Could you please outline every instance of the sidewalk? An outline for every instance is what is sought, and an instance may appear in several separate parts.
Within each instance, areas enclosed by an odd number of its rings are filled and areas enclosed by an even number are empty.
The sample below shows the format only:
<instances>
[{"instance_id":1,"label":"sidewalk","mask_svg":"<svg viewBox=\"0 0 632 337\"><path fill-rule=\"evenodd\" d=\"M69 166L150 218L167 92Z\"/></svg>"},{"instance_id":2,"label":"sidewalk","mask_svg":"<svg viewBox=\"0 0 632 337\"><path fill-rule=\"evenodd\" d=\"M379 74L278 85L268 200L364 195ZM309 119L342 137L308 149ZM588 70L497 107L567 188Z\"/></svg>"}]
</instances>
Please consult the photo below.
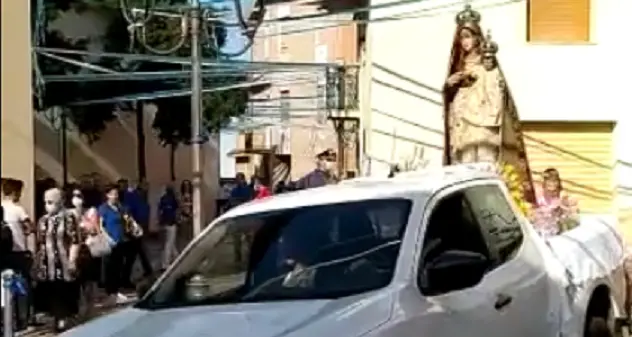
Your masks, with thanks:
<instances>
[{"instance_id":1,"label":"sidewalk","mask_svg":"<svg viewBox=\"0 0 632 337\"><path fill-rule=\"evenodd\" d=\"M157 274L162 266L162 255L163 239L161 233L150 233L145 240L145 250L153 269ZM129 302L125 304L118 304L114 306L108 306L103 303L96 303L94 315L86 320L77 322L78 325L120 309L136 301L137 297L135 291L131 291L124 294L128 296ZM24 331L16 332L15 337L51 337L56 335L52 330L52 322L47 322L46 318L42 326L36 327L32 327ZM133 266L131 278L133 282L137 282L143 280L143 270L138 259Z\"/></svg>"}]
</instances>

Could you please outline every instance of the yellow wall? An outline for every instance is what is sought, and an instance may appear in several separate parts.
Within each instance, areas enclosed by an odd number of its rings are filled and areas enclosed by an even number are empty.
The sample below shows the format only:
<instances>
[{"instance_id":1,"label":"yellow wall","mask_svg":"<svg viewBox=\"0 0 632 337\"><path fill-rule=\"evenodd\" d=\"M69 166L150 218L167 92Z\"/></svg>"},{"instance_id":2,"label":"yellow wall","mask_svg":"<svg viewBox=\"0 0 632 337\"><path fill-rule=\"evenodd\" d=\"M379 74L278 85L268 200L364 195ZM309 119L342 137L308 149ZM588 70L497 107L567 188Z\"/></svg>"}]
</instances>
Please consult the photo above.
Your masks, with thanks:
<instances>
[{"instance_id":1,"label":"yellow wall","mask_svg":"<svg viewBox=\"0 0 632 337\"><path fill-rule=\"evenodd\" d=\"M0 2L1 10L1 74L2 78L1 87L1 173L2 177L11 177L25 181L25 188L22 202L29 212L33 209L34 165L34 155L33 146L34 142L33 115L31 92L30 18L29 1L4 1Z\"/></svg>"},{"instance_id":2,"label":"yellow wall","mask_svg":"<svg viewBox=\"0 0 632 337\"><path fill-rule=\"evenodd\" d=\"M558 169L563 180L563 186L570 194L578 199L580 210L584 213L598 213L602 214L614 211L613 198L613 123L550 122L532 123L523 123L528 158L537 184L541 181L541 172L548 168L554 168Z\"/></svg>"}]
</instances>

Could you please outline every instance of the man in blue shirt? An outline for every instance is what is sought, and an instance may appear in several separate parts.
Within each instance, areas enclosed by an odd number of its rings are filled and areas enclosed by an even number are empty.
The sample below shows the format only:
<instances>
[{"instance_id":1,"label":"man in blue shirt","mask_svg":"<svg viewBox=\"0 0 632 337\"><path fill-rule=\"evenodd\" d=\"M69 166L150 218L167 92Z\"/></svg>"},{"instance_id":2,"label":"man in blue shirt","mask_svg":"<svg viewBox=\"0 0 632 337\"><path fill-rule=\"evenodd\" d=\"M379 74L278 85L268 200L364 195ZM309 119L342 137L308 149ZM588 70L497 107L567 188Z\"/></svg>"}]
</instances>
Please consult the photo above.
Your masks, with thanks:
<instances>
[{"instance_id":1,"label":"man in blue shirt","mask_svg":"<svg viewBox=\"0 0 632 337\"><path fill-rule=\"evenodd\" d=\"M233 207L246 202L252 199L254 193L252 187L247 184L245 176L242 172L237 173L235 178L236 180L236 184L231 191L230 196L230 206Z\"/></svg>"},{"instance_id":2,"label":"man in blue shirt","mask_svg":"<svg viewBox=\"0 0 632 337\"><path fill-rule=\"evenodd\" d=\"M127 185L124 194L123 203L126 209L134 220L140 225L143 230L143 235L140 237L134 237L129 239L127 254L125 261L123 276L123 287L128 288L134 288L131 282L131 275L134 263L139 257L143 270L145 276L150 276L153 272L151 264L144 248L144 237L147 233L149 229L149 205L146 198L146 194L140 187L145 185L142 180L136 186L132 185Z\"/></svg>"}]
</instances>

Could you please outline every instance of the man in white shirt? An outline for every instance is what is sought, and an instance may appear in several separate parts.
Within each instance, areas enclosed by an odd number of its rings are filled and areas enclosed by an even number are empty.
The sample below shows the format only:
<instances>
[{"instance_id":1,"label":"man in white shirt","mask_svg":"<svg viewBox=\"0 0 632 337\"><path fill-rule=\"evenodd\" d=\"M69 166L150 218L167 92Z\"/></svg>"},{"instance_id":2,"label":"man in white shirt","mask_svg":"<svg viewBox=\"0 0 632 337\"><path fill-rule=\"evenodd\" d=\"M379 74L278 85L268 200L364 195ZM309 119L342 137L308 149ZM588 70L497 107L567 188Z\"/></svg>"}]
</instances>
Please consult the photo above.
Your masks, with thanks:
<instances>
[{"instance_id":1,"label":"man in white shirt","mask_svg":"<svg viewBox=\"0 0 632 337\"><path fill-rule=\"evenodd\" d=\"M29 315L33 300L30 287L31 280L29 276L32 264L35 247L35 242L33 232L34 228L26 211L19 203L24 185L22 181L10 178L1 178L3 218L5 226L9 228L11 232L13 240L12 252L8 258L8 261L14 269L27 280L27 296L21 296L17 298L15 304L16 314L16 323L19 330L25 329L27 325L27 321L35 316Z\"/></svg>"},{"instance_id":2,"label":"man in white shirt","mask_svg":"<svg viewBox=\"0 0 632 337\"><path fill-rule=\"evenodd\" d=\"M19 203L23 187L23 183L19 180L8 178L2 178L2 200L1 204L4 209L4 223L11 229L13 236L13 251L20 252L29 251L34 252L34 243L31 235L33 227L29 217L25 210Z\"/></svg>"}]
</instances>

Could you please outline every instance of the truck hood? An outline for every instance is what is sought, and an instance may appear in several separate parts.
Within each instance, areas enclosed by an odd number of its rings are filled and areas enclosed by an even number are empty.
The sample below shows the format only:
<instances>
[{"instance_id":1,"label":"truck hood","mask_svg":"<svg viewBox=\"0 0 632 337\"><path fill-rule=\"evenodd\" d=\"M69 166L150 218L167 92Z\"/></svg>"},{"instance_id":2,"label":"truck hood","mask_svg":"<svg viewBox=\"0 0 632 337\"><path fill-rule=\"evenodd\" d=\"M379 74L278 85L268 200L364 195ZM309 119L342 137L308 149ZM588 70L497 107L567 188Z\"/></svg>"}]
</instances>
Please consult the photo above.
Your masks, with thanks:
<instances>
[{"instance_id":1,"label":"truck hood","mask_svg":"<svg viewBox=\"0 0 632 337\"><path fill-rule=\"evenodd\" d=\"M303 336L329 336L354 337L365 333L384 323L390 318L392 307L392 296L385 292L360 295L332 300L305 300L206 306L171 309L163 309L154 311L128 308L98 319L68 331L59 337L221 337L244 336L264 337Z\"/></svg>"}]
</instances>

